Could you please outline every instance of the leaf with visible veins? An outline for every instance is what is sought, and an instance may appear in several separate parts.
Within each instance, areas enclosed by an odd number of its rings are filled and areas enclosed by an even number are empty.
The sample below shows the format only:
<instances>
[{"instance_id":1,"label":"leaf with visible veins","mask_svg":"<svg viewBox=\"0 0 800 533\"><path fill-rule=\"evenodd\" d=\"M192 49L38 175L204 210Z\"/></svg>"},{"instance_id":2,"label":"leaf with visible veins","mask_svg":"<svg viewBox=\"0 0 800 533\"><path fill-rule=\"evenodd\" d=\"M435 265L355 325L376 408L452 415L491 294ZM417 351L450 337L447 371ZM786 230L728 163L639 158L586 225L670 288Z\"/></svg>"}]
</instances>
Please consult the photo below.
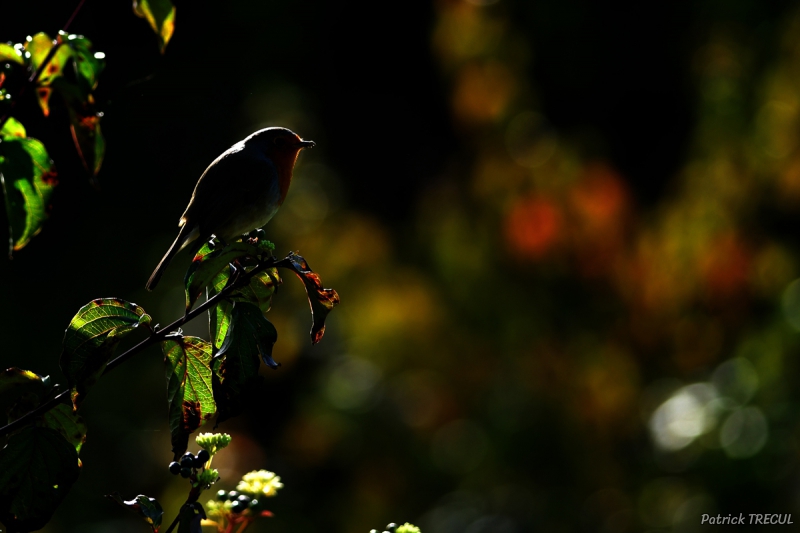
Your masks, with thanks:
<instances>
[{"instance_id":1,"label":"leaf with visible veins","mask_svg":"<svg viewBox=\"0 0 800 533\"><path fill-rule=\"evenodd\" d=\"M177 457L186 452L189 435L215 414L216 410L212 387L211 367L212 345L199 338L174 335L166 338L161 344L165 359L169 421L172 437L173 451Z\"/></svg>"},{"instance_id":2,"label":"leaf with visible veins","mask_svg":"<svg viewBox=\"0 0 800 533\"><path fill-rule=\"evenodd\" d=\"M228 330L232 308L232 303L227 300L221 300L217 305L209 310L209 328L210 336L213 346L214 355L222 345ZM223 290L229 281L234 269L229 265L229 269L224 269L218 273L206 287L206 298L210 299Z\"/></svg>"},{"instance_id":3,"label":"leaf with visible veins","mask_svg":"<svg viewBox=\"0 0 800 533\"><path fill-rule=\"evenodd\" d=\"M258 307L248 302L236 302L231 313L231 322L223 345L215 356L212 364L214 371L214 394L219 411L217 422L221 422L241 412L246 397L256 381L260 364L259 358L273 369L279 366L272 358L272 349L277 337L277 332Z\"/></svg>"},{"instance_id":4,"label":"leaf with visible veins","mask_svg":"<svg viewBox=\"0 0 800 533\"><path fill-rule=\"evenodd\" d=\"M186 273L184 281L185 285L186 305L187 312L191 308L207 286L217 280L218 274L228 267L230 263L237 259L245 257L258 258L264 253L261 249L245 242L236 242L220 248L211 249L208 243L204 244L195 256Z\"/></svg>"},{"instance_id":5,"label":"leaf with visible veins","mask_svg":"<svg viewBox=\"0 0 800 533\"><path fill-rule=\"evenodd\" d=\"M151 319L140 306L117 298L103 298L94 300L80 309L70 323L64 338L60 366L69 381L74 409L77 410L88 389L101 375L112 356L117 345L123 337L142 324L149 326Z\"/></svg>"}]
</instances>

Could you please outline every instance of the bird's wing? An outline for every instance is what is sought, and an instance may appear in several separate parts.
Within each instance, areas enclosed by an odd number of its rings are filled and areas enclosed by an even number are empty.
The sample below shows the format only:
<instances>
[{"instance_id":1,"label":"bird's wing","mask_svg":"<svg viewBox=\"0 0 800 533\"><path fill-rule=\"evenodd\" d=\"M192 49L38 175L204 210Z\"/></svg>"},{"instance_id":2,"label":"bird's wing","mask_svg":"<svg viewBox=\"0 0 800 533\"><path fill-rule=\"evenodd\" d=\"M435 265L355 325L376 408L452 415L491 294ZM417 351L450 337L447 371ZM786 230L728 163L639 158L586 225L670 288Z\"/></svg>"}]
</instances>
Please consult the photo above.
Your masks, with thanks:
<instances>
[{"instance_id":1,"label":"bird's wing","mask_svg":"<svg viewBox=\"0 0 800 533\"><path fill-rule=\"evenodd\" d=\"M278 174L273 162L259 151L240 145L235 145L215 160L206 170L198 181L191 200L182 218L189 224L198 224L200 231L200 238L206 239L212 234L230 238L236 235L229 235L232 221L243 216L258 218L258 213L268 208L270 204L277 204L280 199ZM245 232L258 226L254 225L240 232Z\"/></svg>"}]
</instances>

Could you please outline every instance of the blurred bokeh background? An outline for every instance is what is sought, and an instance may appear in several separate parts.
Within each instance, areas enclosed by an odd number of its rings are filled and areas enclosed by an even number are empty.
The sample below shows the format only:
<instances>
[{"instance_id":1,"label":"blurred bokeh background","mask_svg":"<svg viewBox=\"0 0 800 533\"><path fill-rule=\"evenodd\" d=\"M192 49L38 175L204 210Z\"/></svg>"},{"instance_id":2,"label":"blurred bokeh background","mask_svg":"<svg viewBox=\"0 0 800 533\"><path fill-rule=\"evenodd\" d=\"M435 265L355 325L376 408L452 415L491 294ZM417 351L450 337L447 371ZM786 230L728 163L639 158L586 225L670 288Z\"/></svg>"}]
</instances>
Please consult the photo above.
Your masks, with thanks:
<instances>
[{"instance_id":1,"label":"blurred bokeh background","mask_svg":"<svg viewBox=\"0 0 800 533\"><path fill-rule=\"evenodd\" d=\"M267 468L279 474L286 486L269 504L275 515L252 531L364 533L392 521L412 521L428 533L700 531L701 514L793 513L800 520L800 395L797 384L800 311L800 5L791 1L707 0L653 4L580 0L442 0L393 5L359 2L177 1L176 32L163 57L147 24L132 15L129 2L88 1L70 29L91 39L108 60L97 92L108 148L98 191L90 186L72 145L63 108L45 120L33 101L21 102L15 115L47 145L61 173L50 222L25 250L0 262L0 362L60 378L57 362L64 328L78 308L95 297L116 296L140 303L162 325L182 314L182 253L154 294L143 291L145 280L173 238L197 176L221 151L258 128L281 124L318 143L301 156L287 202L266 229L281 254L296 249L341 297L321 344L310 347L308 306L300 282L287 276L268 316L278 328L277 371L266 370L260 403L219 429L234 435L233 447L216 458L227 490L248 470ZM91 391L82 413L89 427L81 478L46 532L142 531L147 527L101 496L112 491L156 496L173 516L185 493L184 481L168 475L169 443L161 353L155 347L106 377ZM18 42L36 31L57 32L77 2L26 2L2 7L0 40ZM206 322L196 321L185 332L206 336Z\"/></svg>"}]
</instances>

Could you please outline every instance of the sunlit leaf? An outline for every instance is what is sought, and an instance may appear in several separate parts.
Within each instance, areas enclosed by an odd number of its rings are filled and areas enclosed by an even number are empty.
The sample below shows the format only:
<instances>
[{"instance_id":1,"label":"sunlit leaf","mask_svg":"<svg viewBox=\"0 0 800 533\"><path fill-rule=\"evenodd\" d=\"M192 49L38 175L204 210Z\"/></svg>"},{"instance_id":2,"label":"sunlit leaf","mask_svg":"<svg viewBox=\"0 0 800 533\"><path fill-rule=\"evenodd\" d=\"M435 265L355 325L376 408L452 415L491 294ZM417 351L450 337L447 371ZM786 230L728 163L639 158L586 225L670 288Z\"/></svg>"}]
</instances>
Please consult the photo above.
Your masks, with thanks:
<instances>
[{"instance_id":1,"label":"sunlit leaf","mask_svg":"<svg viewBox=\"0 0 800 533\"><path fill-rule=\"evenodd\" d=\"M325 320L328 314L339 302L339 296L335 290L323 288L321 281L318 275L311 270L303 257L296 254L291 254L279 265L293 270L303 282L305 286L311 308L312 318L311 339L313 344L318 343L324 335L325 327Z\"/></svg>"},{"instance_id":2,"label":"sunlit leaf","mask_svg":"<svg viewBox=\"0 0 800 533\"><path fill-rule=\"evenodd\" d=\"M133 7L134 13L140 17L145 18L159 39L161 52L164 53L166 47L174 32L175 18L175 8L169 0L133 0Z\"/></svg>"},{"instance_id":3,"label":"sunlit leaf","mask_svg":"<svg viewBox=\"0 0 800 533\"><path fill-rule=\"evenodd\" d=\"M198 251L188 269L185 278L186 310L190 309L205 289L223 269L228 268L228 264L235 260L246 256L253 257L259 257L263 252L260 248L244 242L236 242L223 247L212 250L207 243Z\"/></svg>"},{"instance_id":4,"label":"sunlit leaf","mask_svg":"<svg viewBox=\"0 0 800 533\"><path fill-rule=\"evenodd\" d=\"M71 444L56 430L42 427L29 427L10 437L8 444L0 452L0 519L10 531L28 532L40 529L47 523L77 478L80 470L78 457L75 447Z\"/></svg>"},{"instance_id":5,"label":"sunlit leaf","mask_svg":"<svg viewBox=\"0 0 800 533\"><path fill-rule=\"evenodd\" d=\"M151 319L140 306L114 298L95 299L80 309L70 323L64 338L60 366L67 377L72 390L71 396L74 408L78 408L86 393L87 388L93 384L102 373L121 339L141 324L149 325Z\"/></svg>"},{"instance_id":6,"label":"sunlit leaf","mask_svg":"<svg viewBox=\"0 0 800 533\"><path fill-rule=\"evenodd\" d=\"M161 343L166 367L168 413L174 454L181 455L186 451L189 435L215 414L216 410L212 387L212 372L210 368L212 353L212 346L199 337L169 336Z\"/></svg>"},{"instance_id":7,"label":"sunlit leaf","mask_svg":"<svg viewBox=\"0 0 800 533\"><path fill-rule=\"evenodd\" d=\"M49 377L44 377L27 370L12 367L0 372L0 414L6 415L20 403L24 404L22 410L27 411L38 406L49 390Z\"/></svg>"},{"instance_id":8,"label":"sunlit leaf","mask_svg":"<svg viewBox=\"0 0 800 533\"><path fill-rule=\"evenodd\" d=\"M105 496L116 502L120 505L140 515L151 527L154 533L157 533L161 524L164 511L158 501L154 498L143 495L139 495L133 499L125 502L117 492Z\"/></svg>"},{"instance_id":9,"label":"sunlit leaf","mask_svg":"<svg viewBox=\"0 0 800 533\"><path fill-rule=\"evenodd\" d=\"M0 130L0 139L4 140L12 140L15 138L23 138L27 137L25 127L16 119L12 117L9 117L6 122Z\"/></svg>"},{"instance_id":10,"label":"sunlit leaf","mask_svg":"<svg viewBox=\"0 0 800 533\"><path fill-rule=\"evenodd\" d=\"M215 306L208 311L209 315L209 330L214 354L224 342L230 322L230 318L232 309L232 303L227 300L222 300ZM227 284L233 271L232 266L227 269L224 269L218 273L206 287L207 299L210 299L220 292Z\"/></svg>"},{"instance_id":11,"label":"sunlit leaf","mask_svg":"<svg viewBox=\"0 0 800 533\"><path fill-rule=\"evenodd\" d=\"M54 408L49 410L43 414L42 418L44 427L48 427L57 431L80 453L81 448L85 441L86 437L87 428L81 417L70 409L67 405L59 404Z\"/></svg>"},{"instance_id":12,"label":"sunlit leaf","mask_svg":"<svg viewBox=\"0 0 800 533\"><path fill-rule=\"evenodd\" d=\"M0 145L0 182L3 188L10 229L10 252L20 250L40 231L47 216L51 195L57 183L55 166L41 142L32 138L21 138L3 141Z\"/></svg>"},{"instance_id":13,"label":"sunlit leaf","mask_svg":"<svg viewBox=\"0 0 800 533\"><path fill-rule=\"evenodd\" d=\"M52 85L54 81L62 76L64 69L73 53L71 48L59 43L55 43L46 33L38 33L32 37L28 37L24 45L25 51L29 53L31 58L31 63L34 69L44 69L39 76L37 83L36 95L45 116L49 115L49 100L52 93ZM47 64L43 64L53 46L58 46L57 51Z\"/></svg>"},{"instance_id":14,"label":"sunlit leaf","mask_svg":"<svg viewBox=\"0 0 800 533\"><path fill-rule=\"evenodd\" d=\"M276 286L282 283L276 268L270 268L257 273L252 276L248 285L236 290L231 296L232 299L239 301L245 301L253 304L259 307L263 313L267 313L270 309L273 295L276 289Z\"/></svg>"},{"instance_id":15,"label":"sunlit leaf","mask_svg":"<svg viewBox=\"0 0 800 533\"><path fill-rule=\"evenodd\" d=\"M24 66L25 60L21 48L18 48L13 45L9 43L0 43L0 62L14 62Z\"/></svg>"},{"instance_id":16,"label":"sunlit leaf","mask_svg":"<svg viewBox=\"0 0 800 533\"><path fill-rule=\"evenodd\" d=\"M219 410L218 422L220 422L240 412L248 389L253 385L260 365L259 358L272 368L280 366L272 359L272 350L277 338L277 332L258 307L248 302L236 302L231 313L231 320L226 337L219 351L214 357L213 368L215 372L214 394Z\"/></svg>"},{"instance_id":17,"label":"sunlit leaf","mask_svg":"<svg viewBox=\"0 0 800 533\"><path fill-rule=\"evenodd\" d=\"M67 34L59 31L59 35L62 40L72 51L72 55L75 65L76 73L83 89L84 93L88 94L96 88L99 75L105 67L105 54L93 51L92 43L82 35Z\"/></svg>"}]
</instances>

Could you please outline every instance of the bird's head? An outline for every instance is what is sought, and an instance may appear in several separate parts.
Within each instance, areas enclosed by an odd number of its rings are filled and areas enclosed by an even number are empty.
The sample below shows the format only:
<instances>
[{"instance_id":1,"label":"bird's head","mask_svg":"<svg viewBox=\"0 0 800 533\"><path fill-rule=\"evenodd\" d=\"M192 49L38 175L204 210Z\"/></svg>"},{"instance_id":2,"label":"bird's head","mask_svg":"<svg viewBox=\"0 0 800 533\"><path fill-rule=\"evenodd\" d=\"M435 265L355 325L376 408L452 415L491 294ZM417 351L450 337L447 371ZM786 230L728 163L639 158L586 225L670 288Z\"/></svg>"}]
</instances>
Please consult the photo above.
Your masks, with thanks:
<instances>
[{"instance_id":1,"label":"bird's head","mask_svg":"<svg viewBox=\"0 0 800 533\"><path fill-rule=\"evenodd\" d=\"M305 148L311 148L316 144L312 141L304 140L299 136L287 128L277 127L273 127L260 130L252 134L244 140L245 145L255 145L276 163L286 165L291 169L295 162L299 151Z\"/></svg>"}]
</instances>

